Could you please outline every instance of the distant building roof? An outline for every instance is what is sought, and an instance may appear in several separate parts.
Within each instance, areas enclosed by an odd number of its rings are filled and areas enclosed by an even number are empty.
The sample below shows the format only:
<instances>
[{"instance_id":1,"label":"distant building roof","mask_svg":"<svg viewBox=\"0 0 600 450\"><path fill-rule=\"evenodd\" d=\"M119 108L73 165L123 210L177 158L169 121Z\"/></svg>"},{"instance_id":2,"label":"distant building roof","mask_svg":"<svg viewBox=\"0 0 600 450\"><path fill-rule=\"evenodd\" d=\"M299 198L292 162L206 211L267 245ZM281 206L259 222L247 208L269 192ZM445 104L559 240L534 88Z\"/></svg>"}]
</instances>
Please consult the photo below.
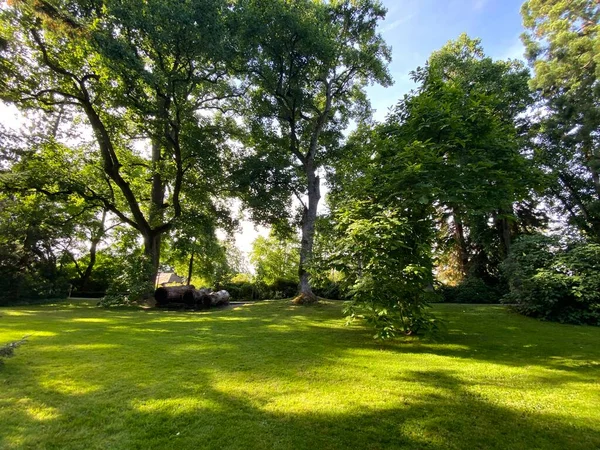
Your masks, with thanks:
<instances>
[{"instance_id":1,"label":"distant building roof","mask_svg":"<svg viewBox=\"0 0 600 450\"><path fill-rule=\"evenodd\" d=\"M157 285L165 285L173 283L178 283L183 284L185 280L185 279L177 275L173 272L159 272L157 275Z\"/></svg>"}]
</instances>

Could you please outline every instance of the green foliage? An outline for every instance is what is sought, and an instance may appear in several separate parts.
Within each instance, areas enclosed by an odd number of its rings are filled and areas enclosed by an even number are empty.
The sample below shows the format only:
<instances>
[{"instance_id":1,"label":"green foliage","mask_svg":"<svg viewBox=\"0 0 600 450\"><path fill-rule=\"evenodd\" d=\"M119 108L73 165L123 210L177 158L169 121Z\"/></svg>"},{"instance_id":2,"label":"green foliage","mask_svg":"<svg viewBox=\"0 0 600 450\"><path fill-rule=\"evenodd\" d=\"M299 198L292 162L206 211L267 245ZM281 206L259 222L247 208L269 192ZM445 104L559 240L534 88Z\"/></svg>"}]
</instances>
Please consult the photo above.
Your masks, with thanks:
<instances>
[{"instance_id":1,"label":"green foliage","mask_svg":"<svg viewBox=\"0 0 600 450\"><path fill-rule=\"evenodd\" d=\"M526 30L522 37L529 61L536 72L530 86L537 90L540 98L538 125L535 136L535 161L547 175L547 197L550 206L590 239L600 241L600 157L598 137L600 126L600 6L596 0L527 0L522 7L523 20Z\"/></svg>"},{"instance_id":2,"label":"green foliage","mask_svg":"<svg viewBox=\"0 0 600 450\"><path fill-rule=\"evenodd\" d=\"M403 209L382 206L365 202L357 202L338 211L337 220L339 236L338 248L332 259L335 268L343 272L350 300L345 311L350 320L362 319L375 329L377 338L386 339L398 336L439 331L439 321L426 311L433 294L425 290L432 283L432 270L431 249L425 236L431 232L430 221L411 218Z\"/></svg>"},{"instance_id":3,"label":"green foliage","mask_svg":"<svg viewBox=\"0 0 600 450\"><path fill-rule=\"evenodd\" d=\"M427 298L434 295L424 291L432 286L432 261L434 250L444 256L452 252L457 257L445 259L456 264L461 278L469 274L473 279L462 288L461 297L472 300L482 294L488 296L492 293L483 286L497 284L499 275L498 264L506 255L512 237L518 233L521 220L518 209L525 206L538 182L538 174L521 151L526 142L519 118L533 101L527 85L529 73L520 63L512 61L495 61L485 56L479 42L463 35L432 54L424 68L419 68L412 74L419 87L402 99L383 124L373 127L361 125L349 139L343 153L337 161L330 204L342 238L333 238L347 253L346 267L341 270L350 286L349 295L368 308L368 315L382 337L401 332L408 333L421 326ZM353 241L347 241L355 226L358 230ZM356 264L366 257L364 267Z\"/></svg>"},{"instance_id":4,"label":"green foliage","mask_svg":"<svg viewBox=\"0 0 600 450\"><path fill-rule=\"evenodd\" d=\"M226 52L226 25L229 9L223 0L206 0L201 2L151 1L142 3L77 1L43 2L24 0L7 4L0 11L0 40L11 44L0 46L0 99L15 105L32 120L44 112L52 113L56 120L54 127L41 126L46 120L36 120L36 131L55 128L49 133L38 132L36 145L21 153L30 159L47 161L47 169L41 163L25 187L53 196L66 193L89 205L101 205L144 237L146 255L152 259L153 269L147 276L152 279L160 263L161 239L192 205L210 206L221 193L224 175L222 156L228 150L225 137L232 123L219 114L211 114L216 109L226 110L225 99L233 96L227 65L231 52ZM12 176L19 168L9 167ZM26 169L16 175L27 177ZM91 145L88 135L95 139Z\"/></svg>"},{"instance_id":5,"label":"green foliage","mask_svg":"<svg viewBox=\"0 0 600 450\"><path fill-rule=\"evenodd\" d=\"M295 239L291 238L281 237L272 234L267 238L260 236L252 243L252 250L250 254L250 261L254 264L256 271L256 280L270 286L282 281L286 280L297 285L298 281L299 247Z\"/></svg>"},{"instance_id":6,"label":"green foliage","mask_svg":"<svg viewBox=\"0 0 600 450\"><path fill-rule=\"evenodd\" d=\"M466 278L458 284L454 286L446 285L441 286L438 290L443 302L450 303L477 304L491 304L500 303L501 299L504 294L503 285L492 286L488 285L480 278L471 276Z\"/></svg>"},{"instance_id":7,"label":"green foliage","mask_svg":"<svg viewBox=\"0 0 600 450\"><path fill-rule=\"evenodd\" d=\"M415 183L420 187L423 201L433 201L437 204L436 219L439 229L437 247L440 253L456 253L457 271L464 277L471 273L481 277L496 278L498 264L506 255L512 238L519 232L522 221L515 205L530 198L540 179L539 174L521 151L526 143L521 116L533 101L527 85L529 74L519 61L497 61L485 56L479 40L462 35L455 41L451 41L431 55L425 67L413 71L413 79L420 83L418 89L400 101L382 131L395 143L388 147L402 167L411 167L400 174L390 174L388 179L400 189L412 189L407 185Z\"/></svg>"},{"instance_id":8,"label":"green foliage","mask_svg":"<svg viewBox=\"0 0 600 450\"><path fill-rule=\"evenodd\" d=\"M240 0L235 5L239 21L235 26L239 33L242 69L247 75L249 89L243 106L245 123L248 134L245 159L242 165L241 189L244 202L249 206L253 219L260 221L281 222L285 220L301 226L302 233L299 262L300 294L297 301L310 303L317 300L311 290L309 268L313 255L314 230L321 193L319 169L325 167L339 148L343 132L352 118L359 121L369 118L370 108L365 89L369 84L378 83L386 86L392 82L386 66L390 59L390 50L377 30L377 23L385 17L385 8L376 0L340 1L311 0L285 1ZM293 195L301 201L300 213L295 216L289 207Z\"/></svg>"},{"instance_id":9,"label":"green foliage","mask_svg":"<svg viewBox=\"0 0 600 450\"><path fill-rule=\"evenodd\" d=\"M562 243L556 238L537 235L522 237L513 247L509 257L503 265L503 270L509 282L510 292L506 297L505 302L513 303L516 310L526 315L565 323L588 324L600 325L600 245L586 242L572 242Z\"/></svg>"},{"instance_id":10,"label":"green foliage","mask_svg":"<svg viewBox=\"0 0 600 450\"><path fill-rule=\"evenodd\" d=\"M152 271L152 267L151 262L145 256L138 253L133 253L126 260L122 269L122 273L116 277L109 287L105 295L97 305L105 307L130 305L141 301L146 298L147 294L154 291L154 286L148 284L148 273Z\"/></svg>"},{"instance_id":11,"label":"green foliage","mask_svg":"<svg viewBox=\"0 0 600 450\"><path fill-rule=\"evenodd\" d=\"M260 280L246 281L236 279L217 284L217 289L223 289L229 292L232 300L248 301L261 300L281 299L293 297L297 292L298 286L298 282L284 279L275 279L268 285Z\"/></svg>"},{"instance_id":12,"label":"green foliage","mask_svg":"<svg viewBox=\"0 0 600 450\"><path fill-rule=\"evenodd\" d=\"M33 193L27 194L10 193L0 195L0 305L47 298L65 298L69 291L69 275L64 266L70 261L69 251L72 249L70 237L76 228L78 215L82 214L82 206L59 202L53 202L43 195Z\"/></svg>"},{"instance_id":13,"label":"green foliage","mask_svg":"<svg viewBox=\"0 0 600 450\"><path fill-rule=\"evenodd\" d=\"M600 61L598 57L598 46L600 42L600 8L597 1L593 0L570 1L566 0L527 0L522 7L523 22L528 31L521 36L527 48L527 53L535 69L535 78L532 82L533 87L542 89L547 92L556 92L566 88L575 91L600 76Z\"/></svg>"}]
</instances>

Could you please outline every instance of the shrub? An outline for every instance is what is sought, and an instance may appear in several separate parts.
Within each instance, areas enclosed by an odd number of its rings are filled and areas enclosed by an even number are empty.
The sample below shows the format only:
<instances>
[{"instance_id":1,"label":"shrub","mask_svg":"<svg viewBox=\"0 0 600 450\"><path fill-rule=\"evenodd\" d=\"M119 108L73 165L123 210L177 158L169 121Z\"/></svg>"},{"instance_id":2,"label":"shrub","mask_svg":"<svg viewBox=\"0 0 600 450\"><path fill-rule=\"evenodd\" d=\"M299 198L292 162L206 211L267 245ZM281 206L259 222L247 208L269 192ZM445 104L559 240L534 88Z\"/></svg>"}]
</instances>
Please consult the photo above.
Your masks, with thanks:
<instances>
[{"instance_id":1,"label":"shrub","mask_svg":"<svg viewBox=\"0 0 600 450\"><path fill-rule=\"evenodd\" d=\"M276 278L273 283L267 286L272 292L271 298L275 299L290 298L296 295L298 291L298 282L299 281L295 280Z\"/></svg>"},{"instance_id":2,"label":"shrub","mask_svg":"<svg viewBox=\"0 0 600 450\"><path fill-rule=\"evenodd\" d=\"M600 325L600 245L586 242L574 242L562 243L556 238L535 235L521 238L513 247L509 256L502 266L503 271L509 282L510 293L505 297L505 301L511 303L516 310L525 315L565 323Z\"/></svg>"},{"instance_id":3,"label":"shrub","mask_svg":"<svg viewBox=\"0 0 600 450\"><path fill-rule=\"evenodd\" d=\"M40 301L46 299L67 298L69 291L69 282L57 269L55 265L35 262L27 266L23 265L22 258L24 258L23 253L19 253L18 248L4 245L0 245L0 306L6 306Z\"/></svg>"},{"instance_id":4,"label":"shrub","mask_svg":"<svg viewBox=\"0 0 600 450\"><path fill-rule=\"evenodd\" d=\"M502 291L500 286L491 286L487 284L479 278L473 277L469 277L456 286L451 286L443 285L438 290L443 302L450 303L484 304L501 303Z\"/></svg>"},{"instance_id":5,"label":"shrub","mask_svg":"<svg viewBox=\"0 0 600 450\"><path fill-rule=\"evenodd\" d=\"M335 281L327 280L321 283L316 283L312 291L319 297L332 300L343 300L347 298L342 283Z\"/></svg>"},{"instance_id":6,"label":"shrub","mask_svg":"<svg viewBox=\"0 0 600 450\"><path fill-rule=\"evenodd\" d=\"M229 292L232 300L240 300L244 301L253 300L278 299L289 298L294 296L298 289L298 281L277 278L270 285L260 281L251 282L245 281L238 282L232 281L226 283L222 283L215 286L218 290L223 289Z\"/></svg>"},{"instance_id":7,"label":"shrub","mask_svg":"<svg viewBox=\"0 0 600 450\"><path fill-rule=\"evenodd\" d=\"M108 289L105 298L104 296L97 305L104 307L121 306L129 305L142 299L154 291L153 287L148 281L150 270L150 262L143 256L132 256L127 263L122 274L115 279Z\"/></svg>"},{"instance_id":8,"label":"shrub","mask_svg":"<svg viewBox=\"0 0 600 450\"><path fill-rule=\"evenodd\" d=\"M236 301L249 301L262 299L262 295L264 294L264 287L257 283L253 283L246 281L232 281L225 283L221 283L216 286L216 290L225 290L229 292L232 300Z\"/></svg>"},{"instance_id":9,"label":"shrub","mask_svg":"<svg viewBox=\"0 0 600 450\"><path fill-rule=\"evenodd\" d=\"M441 323L428 312L428 303L436 294L425 289L432 282L432 268L431 249L428 238L432 232L430 222L407 214L407 209L388 207L368 202L357 202L340 211L338 224L336 228L340 235L332 261L334 268L344 274L344 279L350 299L345 310L349 320L362 319L375 330L375 337L385 339L401 335L437 333Z\"/></svg>"}]
</instances>

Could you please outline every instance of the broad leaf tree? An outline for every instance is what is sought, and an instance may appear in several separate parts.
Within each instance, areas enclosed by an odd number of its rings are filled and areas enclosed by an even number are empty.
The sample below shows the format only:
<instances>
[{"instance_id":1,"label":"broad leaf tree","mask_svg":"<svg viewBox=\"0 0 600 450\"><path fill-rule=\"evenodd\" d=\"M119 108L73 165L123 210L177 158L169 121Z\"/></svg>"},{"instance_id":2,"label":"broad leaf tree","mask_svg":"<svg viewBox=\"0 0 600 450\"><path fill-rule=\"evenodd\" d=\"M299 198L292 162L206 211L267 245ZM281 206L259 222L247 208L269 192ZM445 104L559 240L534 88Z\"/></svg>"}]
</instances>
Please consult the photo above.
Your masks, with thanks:
<instances>
[{"instance_id":1,"label":"broad leaf tree","mask_svg":"<svg viewBox=\"0 0 600 450\"><path fill-rule=\"evenodd\" d=\"M68 110L73 118L72 126L83 128L94 138L94 146L87 159L92 165L100 184L70 183L69 189L88 201L101 203L103 207L140 233L144 241L145 255L149 262L148 283L152 285L160 260L161 238L182 214L182 189L188 174L198 159L218 158L213 146L206 147L199 131L210 124L211 120L198 112L223 107L222 100L232 95L227 82L227 69L225 64L223 16L227 10L225 2L208 0L199 2L151 1L138 4L121 1L38 1L23 0L13 2L0 12L1 35L0 60L0 97L5 101L16 105L22 110Z\"/></svg>"},{"instance_id":2,"label":"broad leaf tree","mask_svg":"<svg viewBox=\"0 0 600 450\"><path fill-rule=\"evenodd\" d=\"M269 199L279 199L279 204L295 195L301 205L300 221L301 235L298 303L310 303L317 300L311 289L308 267L312 256L318 205L321 198L320 186L322 171L341 137L340 133L348 124L349 120L364 118L369 110L364 88L369 83L388 85L391 81L385 64L390 60L390 51L376 30L377 24L384 17L385 11L377 0L296 1L280 0L267 1L241 0L236 5L239 21L241 55L250 86L245 113L247 126L250 132L249 144L253 151L248 160L255 170L254 175L270 185L271 189L250 191L246 197L250 200L255 192ZM256 218L272 203L268 201L254 208Z\"/></svg>"},{"instance_id":3,"label":"broad leaf tree","mask_svg":"<svg viewBox=\"0 0 600 450\"><path fill-rule=\"evenodd\" d=\"M459 273L464 276L477 265L477 258L485 273L498 264L490 259L495 252L498 258L507 255L519 219L517 203L527 201L538 182L532 165L522 152L527 146L527 123L523 115L533 100L528 87L529 72L517 61L495 61L485 55L478 40L463 35L432 54L425 67L413 71L413 79L420 84L417 90L400 101L381 131L396 144L387 150L389 183L405 183L404 177L393 175L403 173L408 162L419 165L420 175L419 184L428 187L422 201L436 204L441 235L440 248L448 247L455 254ZM419 144L418 151L414 152L415 144Z\"/></svg>"},{"instance_id":4,"label":"broad leaf tree","mask_svg":"<svg viewBox=\"0 0 600 450\"><path fill-rule=\"evenodd\" d=\"M600 11L600 4L594 0L527 0L522 7L523 21L527 31L521 36L527 51L527 55L535 74L530 86L538 92L541 98L539 109L541 117L536 152L537 159L543 170L549 174L549 195L556 205L559 214L566 216L570 222L586 235L596 240L600 239Z\"/></svg>"}]
</instances>

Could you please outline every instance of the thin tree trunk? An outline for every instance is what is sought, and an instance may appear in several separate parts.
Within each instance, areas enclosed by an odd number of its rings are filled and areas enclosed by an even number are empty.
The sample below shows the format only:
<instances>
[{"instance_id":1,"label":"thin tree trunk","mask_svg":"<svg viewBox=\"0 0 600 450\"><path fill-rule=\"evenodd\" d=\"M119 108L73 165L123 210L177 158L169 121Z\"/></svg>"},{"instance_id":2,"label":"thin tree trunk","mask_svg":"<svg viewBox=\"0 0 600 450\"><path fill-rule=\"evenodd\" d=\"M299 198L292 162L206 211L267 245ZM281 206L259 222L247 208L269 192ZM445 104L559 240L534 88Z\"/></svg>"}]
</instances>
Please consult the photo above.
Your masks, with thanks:
<instances>
[{"instance_id":1,"label":"thin tree trunk","mask_svg":"<svg viewBox=\"0 0 600 450\"><path fill-rule=\"evenodd\" d=\"M107 210L105 208L102 213L102 218L100 224L96 233L93 233L91 237L91 242L89 254L90 256L90 260L84 272L81 276L80 283L80 290L83 291L86 289L92 274L96 261L97 247L104 235L105 231L105 223L107 214Z\"/></svg>"},{"instance_id":2,"label":"thin tree trunk","mask_svg":"<svg viewBox=\"0 0 600 450\"><path fill-rule=\"evenodd\" d=\"M459 269L462 277L466 277L468 269L468 265L469 257L465 240L463 224L455 212L453 212L454 228L454 237L457 250L458 251Z\"/></svg>"},{"instance_id":3,"label":"thin tree trunk","mask_svg":"<svg viewBox=\"0 0 600 450\"><path fill-rule=\"evenodd\" d=\"M188 270L187 285L190 286L191 284L194 262L194 257L195 253L194 248L193 246L192 249L189 262ZM195 240L194 243L195 245Z\"/></svg>"},{"instance_id":4,"label":"thin tree trunk","mask_svg":"<svg viewBox=\"0 0 600 450\"><path fill-rule=\"evenodd\" d=\"M511 233L510 224L509 220L505 217L500 219L499 227L500 225L501 236L503 245L504 255L505 259L507 257L510 251L511 245Z\"/></svg>"},{"instance_id":5,"label":"thin tree trunk","mask_svg":"<svg viewBox=\"0 0 600 450\"><path fill-rule=\"evenodd\" d=\"M598 162L599 158L594 150L593 142L591 136L583 143L584 150L583 152L587 162L587 166L590 172L596 195L597 199L600 199L600 176L598 172Z\"/></svg>"}]
</instances>

